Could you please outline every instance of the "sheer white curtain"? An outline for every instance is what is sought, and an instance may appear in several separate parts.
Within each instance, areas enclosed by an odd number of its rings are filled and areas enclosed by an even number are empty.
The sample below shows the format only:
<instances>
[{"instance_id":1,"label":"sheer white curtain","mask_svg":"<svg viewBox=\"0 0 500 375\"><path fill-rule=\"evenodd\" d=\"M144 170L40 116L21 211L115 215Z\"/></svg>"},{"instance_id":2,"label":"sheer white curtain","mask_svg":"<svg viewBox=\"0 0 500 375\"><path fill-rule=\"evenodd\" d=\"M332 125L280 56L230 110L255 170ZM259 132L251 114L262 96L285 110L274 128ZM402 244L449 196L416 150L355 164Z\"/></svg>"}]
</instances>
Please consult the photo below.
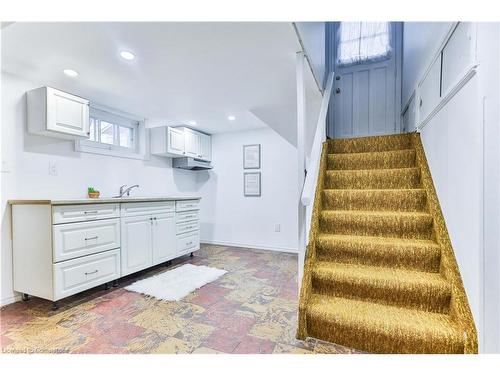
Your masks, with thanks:
<instances>
[{"instance_id":1,"label":"sheer white curtain","mask_svg":"<svg viewBox=\"0 0 500 375\"><path fill-rule=\"evenodd\" d=\"M341 66L380 61L390 57L391 52L390 27L390 22L341 22L338 31L338 49L337 53L338 59L337 64Z\"/></svg>"}]
</instances>

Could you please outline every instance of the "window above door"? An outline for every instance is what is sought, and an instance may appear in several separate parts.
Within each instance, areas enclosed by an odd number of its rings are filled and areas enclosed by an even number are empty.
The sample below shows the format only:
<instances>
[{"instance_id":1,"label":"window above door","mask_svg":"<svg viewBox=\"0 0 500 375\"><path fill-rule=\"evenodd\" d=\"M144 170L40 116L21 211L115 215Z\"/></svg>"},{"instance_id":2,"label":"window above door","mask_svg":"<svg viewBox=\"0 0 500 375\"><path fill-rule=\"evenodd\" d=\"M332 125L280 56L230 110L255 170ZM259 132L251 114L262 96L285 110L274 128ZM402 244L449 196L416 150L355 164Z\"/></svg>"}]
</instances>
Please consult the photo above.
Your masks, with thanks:
<instances>
[{"instance_id":1,"label":"window above door","mask_svg":"<svg viewBox=\"0 0 500 375\"><path fill-rule=\"evenodd\" d=\"M391 53L390 22L341 22L338 32L337 66L344 66L381 61L390 58Z\"/></svg>"}]
</instances>

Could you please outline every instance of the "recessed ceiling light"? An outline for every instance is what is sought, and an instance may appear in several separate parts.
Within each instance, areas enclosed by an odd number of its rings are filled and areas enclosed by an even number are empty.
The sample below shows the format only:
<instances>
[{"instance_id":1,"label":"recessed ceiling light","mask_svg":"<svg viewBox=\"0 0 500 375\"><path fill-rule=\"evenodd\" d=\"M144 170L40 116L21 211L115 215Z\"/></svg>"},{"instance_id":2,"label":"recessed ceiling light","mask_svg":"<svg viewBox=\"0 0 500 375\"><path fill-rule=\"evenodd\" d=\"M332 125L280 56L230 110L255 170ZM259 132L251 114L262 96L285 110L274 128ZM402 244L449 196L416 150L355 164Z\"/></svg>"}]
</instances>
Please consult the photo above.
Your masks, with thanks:
<instances>
[{"instance_id":1,"label":"recessed ceiling light","mask_svg":"<svg viewBox=\"0 0 500 375\"><path fill-rule=\"evenodd\" d=\"M192 126L198 125L197 124L197 122L193 120L189 121L188 120L188 124Z\"/></svg>"},{"instance_id":2,"label":"recessed ceiling light","mask_svg":"<svg viewBox=\"0 0 500 375\"><path fill-rule=\"evenodd\" d=\"M65 74L70 77L74 77L78 76L78 72L74 71L76 70L69 69L65 69L63 70L64 74Z\"/></svg>"},{"instance_id":3,"label":"recessed ceiling light","mask_svg":"<svg viewBox=\"0 0 500 375\"><path fill-rule=\"evenodd\" d=\"M121 51L120 54L121 57L127 60L133 60L135 57L136 56L132 53L128 51Z\"/></svg>"},{"instance_id":4,"label":"recessed ceiling light","mask_svg":"<svg viewBox=\"0 0 500 375\"><path fill-rule=\"evenodd\" d=\"M236 120L236 117L232 115L230 115L226 118L228 118L228 120L232 121Z\"/></svg>"}]
</instances>

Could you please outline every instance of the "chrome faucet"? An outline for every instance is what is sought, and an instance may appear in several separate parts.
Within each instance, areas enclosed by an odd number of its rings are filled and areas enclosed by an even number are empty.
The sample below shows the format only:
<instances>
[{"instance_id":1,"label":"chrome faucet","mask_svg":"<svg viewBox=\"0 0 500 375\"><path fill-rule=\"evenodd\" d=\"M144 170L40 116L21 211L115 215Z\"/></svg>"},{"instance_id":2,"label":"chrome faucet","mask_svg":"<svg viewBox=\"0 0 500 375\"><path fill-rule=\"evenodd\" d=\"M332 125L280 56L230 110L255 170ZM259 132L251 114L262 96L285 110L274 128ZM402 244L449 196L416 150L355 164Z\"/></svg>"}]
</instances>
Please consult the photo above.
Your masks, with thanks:
<instances>
[{"instance_id":1,"label":"chrome faucet","mask_svg":"<svg viewBox=\"0 0 500 375\"><path fill-rule=\"evenodd\" d=\"M114 197L115 198L121 198L126 194L128 197L130 193L130 191L134 188L139 188L139 185L133 185L127 188L125 187L128 185L122 185L119 190L119 195Z\"/></svg>"}]
</instances>

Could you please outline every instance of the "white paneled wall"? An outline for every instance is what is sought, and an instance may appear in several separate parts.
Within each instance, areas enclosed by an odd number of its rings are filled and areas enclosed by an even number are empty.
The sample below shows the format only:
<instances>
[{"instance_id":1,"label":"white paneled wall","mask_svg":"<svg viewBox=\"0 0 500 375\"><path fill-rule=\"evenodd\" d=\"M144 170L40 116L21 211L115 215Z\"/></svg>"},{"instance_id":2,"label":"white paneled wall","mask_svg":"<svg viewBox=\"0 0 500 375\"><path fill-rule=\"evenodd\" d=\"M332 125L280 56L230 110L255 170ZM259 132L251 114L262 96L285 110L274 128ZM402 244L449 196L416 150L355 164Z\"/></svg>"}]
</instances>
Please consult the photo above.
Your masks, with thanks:
<instances>
[{"instance_id":1,"label":"white paneled wall","mask_svg":"<svg viewBox=\"0 0 500 375\"><path fill-rule=\"evenodd\" d=\"M473 314L479 332L480 352L500 352L500 347L500 235L500 182L499 89L500 85L499 70L499 24L485 23L467 23L455 25L448 23L404 23L403 97L409 103L402 119L408 132L419 126L425 151ZM428 50L422 44L426 39L428 43Z\"/></svg>"}]
</instances>

